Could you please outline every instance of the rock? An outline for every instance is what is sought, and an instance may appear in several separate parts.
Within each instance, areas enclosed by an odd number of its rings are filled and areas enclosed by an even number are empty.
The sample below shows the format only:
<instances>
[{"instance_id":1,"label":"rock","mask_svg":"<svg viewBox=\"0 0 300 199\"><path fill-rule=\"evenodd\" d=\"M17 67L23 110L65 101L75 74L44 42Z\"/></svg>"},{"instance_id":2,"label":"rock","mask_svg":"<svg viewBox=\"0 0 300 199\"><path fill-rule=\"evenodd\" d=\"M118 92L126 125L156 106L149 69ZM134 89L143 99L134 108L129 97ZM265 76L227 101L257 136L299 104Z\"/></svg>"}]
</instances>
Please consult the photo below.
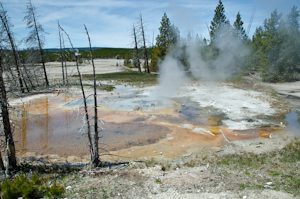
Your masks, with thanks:
<instances>
[{"instance_id":1,"label":"rock","mask_svg":"<svg viewBox=\"0 0 300 199\"><path fill-rule=\"evenodd\" d=\"M264 188L271 188L271 189L275 188L275 186L265 185L264 184Z\"/></svg>"},{"instance_id":2,"label":"rock","mask_svg":"<svg viewBox=\"0 0 300 199\"><path fill-rule=\"evenodd\" d=\"M69 162L70 163L75 161L77 157L75 156L68 156L67 158L67 162Z\"/></svg>"}]
</instances>

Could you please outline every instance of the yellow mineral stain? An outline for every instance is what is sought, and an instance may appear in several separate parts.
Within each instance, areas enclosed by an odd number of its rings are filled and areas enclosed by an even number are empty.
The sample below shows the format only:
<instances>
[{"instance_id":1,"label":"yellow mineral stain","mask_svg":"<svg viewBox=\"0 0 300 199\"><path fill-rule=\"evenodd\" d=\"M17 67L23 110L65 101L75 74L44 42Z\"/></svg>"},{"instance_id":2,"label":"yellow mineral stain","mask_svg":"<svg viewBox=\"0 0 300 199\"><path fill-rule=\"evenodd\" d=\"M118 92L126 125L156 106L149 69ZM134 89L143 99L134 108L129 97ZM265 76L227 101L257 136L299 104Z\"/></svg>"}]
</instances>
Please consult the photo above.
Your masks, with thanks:
<instances>
[{"instance_id":1,"label":"yellow mineral stain","mask_svg":"<svg viewBox=\"0 0 300 199\"><path fill-rule=\"evenodd\" d=\"M182 113L178 112L181 104L173 103L171 107L145 111L133 111L115 110L100 104L98 108L98 117L105 123L102 125L105 130L101 131L100 148L106 150L101 150L100 153L108 151L116 156L101 156L101 158L105 158L112 161L117 159L118 161L131 160L144 160L154 158L160 159L173 158L203 150L210 150L213 148L223 148L226 143L224 136L231 141L235 140L252 139L259 137L264 137L269 138L273 130L268 130L264 129L251 132L239 131L233 131L221 125L222 118L217 116L202 116L201 120L192 120L199 122L199 125L183 119ZM24 154L33 153L40 155L55 154L62 157L75 156L89 156L89 151L86 137L81 136L84 131L79 132L83 125L83 109L62 108L61 105L74 99L64 95L54 97L47 97L30 101L30 102L14 107L20 111L16 111L12 114L14 120L19 128L15 130L16 149L20 155ZM100 94L104 98L111 95L110 93ZM223 135L220 130L225 134Z\"/></svg>"}]
</instances>

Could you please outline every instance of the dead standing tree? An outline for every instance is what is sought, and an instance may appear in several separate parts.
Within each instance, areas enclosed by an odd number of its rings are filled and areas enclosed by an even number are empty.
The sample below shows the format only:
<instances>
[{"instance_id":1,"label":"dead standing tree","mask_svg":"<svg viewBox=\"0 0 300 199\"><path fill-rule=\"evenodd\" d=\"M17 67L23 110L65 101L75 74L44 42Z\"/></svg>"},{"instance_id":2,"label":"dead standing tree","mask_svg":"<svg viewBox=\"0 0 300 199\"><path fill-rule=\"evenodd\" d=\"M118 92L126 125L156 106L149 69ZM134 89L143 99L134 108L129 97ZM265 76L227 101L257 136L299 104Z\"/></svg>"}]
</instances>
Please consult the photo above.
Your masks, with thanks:
<instances>
[{"instance_id":1,"label":"dead standing tree","mask_svg":"<svg viewBox=\"0 0 300 199\"><path fill-rule=\"evenodd\" d=\"M26 43L32 45L38 45L39 52L40 52L43 69L45 78L46 86L49 86L49 83L46 71L44 55L44 52L42 48L44 43L44 37L42 33L44 33L45 32L42 26L37 20L37 15L36 17L37 12L36 11L36 7L33 6L31 2L31 0L29 0L27 4L27 11L25 12L26 16L24 17L24 21L26 22L28 30L29 28L30 30L29 36L26 39Z\"/></svg>"},{"instance_id":2,"label":"dead standing tree","mask_svg":"<svg viewBox=\"0 0 300 199\"><path fill-rule=\"evenodd\" d=\"M140 14L139 17L140 27L139 25L140 32L143 42L144 53L145 65L144 63L145 67L145 73L148 72L146 73L150 73L148 59L147 51L146 42L145 36L144 25L142 17L142 14Z\"/></svg>"},{"instance_id":3,"label":"dead standing tree","mask_svg":"<svg viewBox=\"0 0 300 199\"><path fill-rule=\"evenodd\" d=\"M13 37L13 35L10 29L12 26L9 21L9 19L6 14L6 11L5 11L3 6L1 2L0 5L0 18L2 23L2 27L6 34L12 50L14 58L14 63L16 67L17 75L18 73L18 78L20 86L20 89L23 94L24 92L24 88L22 79L22 75L20 70L19 61L18 55Z\"/></svg>"},{"instance_id":4,"label":"dead standing tree","mask_svg":"<svg viewBox=\"0 0 300 199\"><path fill-rule=\"evenodd\" d=\"M65 48L64 39L63 34L61 34L62 44L62 48L65 53L64 55L63 53L63 57L66 59L63 60L64 64L65 72L66 85L68 85L68 74L67 65L66 61L67 63L67 58L69 54L69 53Z\"/></svg>"},{"instance_id":5,"label":"dead standing tree","mask_svg":"<svg viewBox=\"0 0 300 199\"><path fill-rule=\"evenodd\" d=\"M94 154L91 156L93 156L92 163L95 167L99 166L101 163L101 162L99 158L99 148L98 141L99 143L98 125L97 104L97 98L96 81L96 75L95 68L92 51L91 43L89 34L86 26L84 25L86 32L89 41L90 53L93 69L94 90L94 127ZM91 142L90 144L92 144Z\"/></svg>"},{"instance_id":6,"label":"dead standing tree","mask_svg":"<svg viewBox=\"0 0 300 199\"><path fill-rule=\"evenodd\" d=\"M5 155L8 161L7 162L6 170L12 169L16 167L17 161L16 163L15 148L12 132L10 122L8 109L8 105L6 93L5 86L3 78L2 62L2 58L0 53L0 86L1 112L2 119L6 148ZM0 156L1 160L0 161L0 165L1 169L5 169L3 163L1 155Z\"/></svg>"},{"instance_id":7,"label":"dead standing tree","mask_svg":"<svg viewBox=\"0 0 300 199\"><path fill-rule=\"evenodd\" d=\"M140 74L141 72L140 59L139 59L138 44L136 30L136 28L134 24L133 25L133 29L132 33L134 38L135 50L135 56L137 67L139 71Z\"/></svg>"},{"instance_id":8,"label":"dead standing tree","mask_svg":"<svg viewBox=\"0 0 300 199\"><path fill-rule=\"evenodd\" d=\"M60 26L58 21L58 28L59 34L60 46L61 60L62 67L62 71L63 85L65 85L65 81L64 70L64 59L62 45L62 38Z\"/></svg>"},{"instance_id":9,"label":"dead standing tree","mask_svg":"<svg viewBox=\"0 0 300 199\"><path fill-rule=\"evenodd\" d=\"M84 89L82 81L81 74L79 68L78 60L75 49L74 48L70 38L66 31L60 26L60 28L66 35L67 36L71 46L75 60L80 83L83 99L84 104L85 118L85 123L87 126L87 136L88 136L91 159L92 163L95 161L93 143L92 144L91 130L90 125L88 112L86 98Z\"/></svg>"}]
</instances>

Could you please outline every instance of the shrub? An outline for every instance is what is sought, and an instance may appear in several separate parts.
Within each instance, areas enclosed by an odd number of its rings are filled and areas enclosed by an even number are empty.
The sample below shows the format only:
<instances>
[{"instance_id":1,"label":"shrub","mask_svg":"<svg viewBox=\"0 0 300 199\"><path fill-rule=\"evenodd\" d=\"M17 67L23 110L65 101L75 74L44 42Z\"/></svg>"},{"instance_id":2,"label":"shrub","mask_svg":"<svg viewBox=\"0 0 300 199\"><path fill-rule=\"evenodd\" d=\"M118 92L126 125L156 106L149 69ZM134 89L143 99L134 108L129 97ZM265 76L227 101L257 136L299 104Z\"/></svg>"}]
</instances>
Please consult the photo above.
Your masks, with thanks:
<instances>
[{"instance_id":1,"label":"shrub","mask_svg":"<svg viewBox=\"0 0 300 199\"><path fill-rule=\"evenodd\" d=\"M0 196L1 198L10 199L14 199L19 197L23 197L24 199L29 198L40 198L46 196L50 197L51 198L56 198L61 195L64 191L64 188L54 182L52 186L50 188L47 183L48 180L44 178L40 178L35 174L34 173L30 180L24 173L20 173L17 177L12 180L6 179L0 184Z\"/></svg>"}]
</instances>

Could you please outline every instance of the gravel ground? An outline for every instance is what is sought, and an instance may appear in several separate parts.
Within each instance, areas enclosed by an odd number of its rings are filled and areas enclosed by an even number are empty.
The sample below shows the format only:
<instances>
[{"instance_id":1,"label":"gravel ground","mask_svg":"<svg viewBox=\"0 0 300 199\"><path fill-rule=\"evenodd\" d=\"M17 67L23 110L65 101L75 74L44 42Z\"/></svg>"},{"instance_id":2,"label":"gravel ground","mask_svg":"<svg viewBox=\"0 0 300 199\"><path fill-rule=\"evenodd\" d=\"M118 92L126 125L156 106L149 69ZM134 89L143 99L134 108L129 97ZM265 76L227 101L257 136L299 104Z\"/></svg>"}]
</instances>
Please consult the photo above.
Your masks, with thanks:
<instances>
[{"instance_id":1,"label":"gravel ground","mask_svg":"<svg viewBox=\"0 0 300 199\"><path fill-rule=\"evenodd\" d=\"M185 166L181 167L173 162L168 170L164 170L164 166L158 165L150 167L146 167L141 163L130 163L129 168L122 170L114 168L103 170L105 169L81 171L77 174L65 177L63 183L67 186L66 198L155 198L159 199L176 198L224 198L228 199L239 198L276 198L280 199L285 198L300 198L284 192L272 190L268 177L258 171L254 171L254 177L250 176L246 177L241 170L229 170L223 167L215 167L208 164L203 166L189 167ZM266 187L262 189L241 189L240 183L247 185L255 183ZM134 167L145 167L140 169Z\"/></svg>"}]
</instances>

